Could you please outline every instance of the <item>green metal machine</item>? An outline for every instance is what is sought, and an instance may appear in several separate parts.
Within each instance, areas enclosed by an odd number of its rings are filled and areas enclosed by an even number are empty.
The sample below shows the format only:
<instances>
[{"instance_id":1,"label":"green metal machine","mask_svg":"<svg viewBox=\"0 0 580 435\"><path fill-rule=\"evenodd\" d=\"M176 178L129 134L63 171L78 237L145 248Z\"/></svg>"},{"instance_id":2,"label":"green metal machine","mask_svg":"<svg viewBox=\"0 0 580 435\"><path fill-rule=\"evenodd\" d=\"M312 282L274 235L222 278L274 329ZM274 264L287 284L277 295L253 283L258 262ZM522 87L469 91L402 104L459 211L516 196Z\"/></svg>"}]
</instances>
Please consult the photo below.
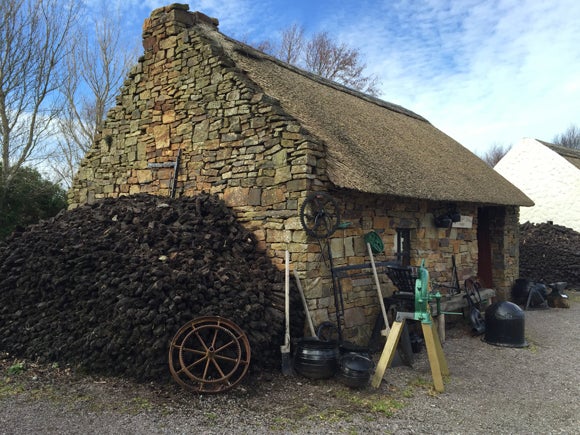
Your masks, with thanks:
<instances>
[{"instance_id":1,"label":"green metal machine","mask_svg":"<svg viewBox=\"0 0 580 435\"><path fill-rule=\"evenodd\" d=\"M429 302L435 299L438 313L440 310L440 303L441 295L439 291L434 293L429 291L429 272L424 266L424 259L418 270L415 288L415 310L412 319L419 321L424 324L432 324L432 319L430 306Z\"/></svg>"}]
</instances>

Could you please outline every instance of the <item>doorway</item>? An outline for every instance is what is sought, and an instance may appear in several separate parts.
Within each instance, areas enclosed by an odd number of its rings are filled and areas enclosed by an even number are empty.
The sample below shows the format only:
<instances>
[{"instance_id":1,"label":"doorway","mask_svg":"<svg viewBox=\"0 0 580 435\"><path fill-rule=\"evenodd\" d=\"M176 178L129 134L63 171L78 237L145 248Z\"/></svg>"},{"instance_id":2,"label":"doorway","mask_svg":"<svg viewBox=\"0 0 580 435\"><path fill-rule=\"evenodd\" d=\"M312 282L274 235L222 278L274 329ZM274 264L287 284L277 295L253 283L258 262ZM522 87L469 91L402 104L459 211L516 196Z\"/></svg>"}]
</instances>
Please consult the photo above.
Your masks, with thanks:
<instances>
[{"instance_id":1,"label":"doorway","mask_svg":"<svg viewBox=\"0 0 580 435\"><path fill-rule=\"evenodd\" d=\"M478 215L477 239L478 243L478 275L481 285L485 288L493 288L492 248L492 236L491 223L493 220L490 208L478 208Z\"/></svg>"}]
</instances>

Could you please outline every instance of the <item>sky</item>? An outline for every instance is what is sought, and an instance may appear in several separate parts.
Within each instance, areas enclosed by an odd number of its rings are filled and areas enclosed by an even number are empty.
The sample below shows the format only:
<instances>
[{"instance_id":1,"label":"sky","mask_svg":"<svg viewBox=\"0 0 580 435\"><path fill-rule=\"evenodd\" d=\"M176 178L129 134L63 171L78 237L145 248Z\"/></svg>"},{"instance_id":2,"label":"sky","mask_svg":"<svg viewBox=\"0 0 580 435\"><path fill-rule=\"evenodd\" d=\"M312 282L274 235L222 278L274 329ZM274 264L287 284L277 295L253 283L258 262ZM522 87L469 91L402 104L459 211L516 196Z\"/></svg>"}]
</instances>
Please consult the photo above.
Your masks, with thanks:
<instances>
[{"instance_id":1,"label":"sky","mask_svg":"<svg viewBox=\"0 0 580 435\"><path fill-rule=\"evenodd\" d=\"M379 83L380 98L418 113L444 132L478 155L482 155L493 146L510 146L525 136L549 141L572 125L580 125L580 0L361 0L193 0L189 2L190 11L200 11L219 20L221 32L236 39L252 42L278 39L281 31L293 24L302 25L307 36L326 31L334 40L359 50L367 74L377 76ZM153 9L173 3L168 0L122 0L120 4L126 19L125 37L140 43L142 25Z\"/></svg>"}]
</instances>

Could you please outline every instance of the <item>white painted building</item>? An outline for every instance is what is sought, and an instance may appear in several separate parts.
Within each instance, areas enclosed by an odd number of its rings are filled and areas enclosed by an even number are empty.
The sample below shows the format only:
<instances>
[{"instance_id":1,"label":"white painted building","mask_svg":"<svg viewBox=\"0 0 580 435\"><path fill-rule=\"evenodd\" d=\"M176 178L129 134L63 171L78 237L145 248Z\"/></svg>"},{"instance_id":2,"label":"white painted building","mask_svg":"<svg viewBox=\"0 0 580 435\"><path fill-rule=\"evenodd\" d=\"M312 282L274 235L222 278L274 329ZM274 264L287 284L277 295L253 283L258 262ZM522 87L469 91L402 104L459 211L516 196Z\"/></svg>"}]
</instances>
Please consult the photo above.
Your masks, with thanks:
<instances>
[{"instance_id":1,"label":"white painted building","mask_svg":"<svg viewBox=\"0 0 580 435\"><path fill-rule=\"evenodd\" d=\"M580 151L529 138L523 138L511 148L497 164L494 169L523 192L536 204L531 207L520 207L520 222L541 223L551 221L556 224L580 231Z\"/></svg>"}]
</instances>

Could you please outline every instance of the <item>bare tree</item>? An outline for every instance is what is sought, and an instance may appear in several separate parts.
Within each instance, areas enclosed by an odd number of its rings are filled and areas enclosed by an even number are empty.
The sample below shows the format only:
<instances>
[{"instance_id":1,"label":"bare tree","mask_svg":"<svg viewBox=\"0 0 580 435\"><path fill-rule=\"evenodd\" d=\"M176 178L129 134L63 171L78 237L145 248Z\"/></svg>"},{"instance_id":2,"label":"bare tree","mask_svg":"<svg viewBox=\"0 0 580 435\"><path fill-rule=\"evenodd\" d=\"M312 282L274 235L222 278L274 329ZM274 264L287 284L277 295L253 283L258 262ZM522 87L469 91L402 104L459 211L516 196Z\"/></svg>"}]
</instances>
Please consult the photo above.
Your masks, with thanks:
<instances>
[{"instance_id":1,"label":"bare tree","mask_svg":"<svg viewBox=\"0 0 580 435\"><path fill-rule=\"evenodd\" d=\"M58 174L61 183L70 186L80 161L92 145L96 133L101 127L107 112L114 104L116 95L135 57L134 53L121 45L120 36L120 23L111 18L120 15L108 13L105 9L93 19L94 32L79 34L75 40L67 60L68 75L63 87L63 93L66 99L64 111L58 122L59 137L57 149L51 160L53 170Z\"/></svg>"},{"instance_id":2,"label":"bare tree","mask_svg":"<svg viewBox=\"0 0 580 435\"><path fill-rule=\"evenodd\" d=\"M287 63L295 65L299 63L301 54L304 48L305 43L303 27L296 24L295 23L282 32L282 38L277 57Z\"/></svg>"},{"instance_id":3,"label":"bare tree","mask_svg":"<svg viewBox=\"0 0 580 435\"><path fill-rule=\"evenodd\" d=\"M364 76L366 65L362 64L360 58L360 50L348 47L345 43L340 44L336 42L325 32L316 34L309 40L305 40L304 30L301 26L294 24L283 31L281 44L277 44L270 41L265 41L255 46L283 61L303 68L320 76L342 84L353 89L365 92L375 96L379 94L377 77L372 76Z\"/></svg>"},{"instance_id":4,"label":"bare tree","mask_svg":"<svg viewBox=\"0 0 580 435\"><path fill-rule=\"evenodd\" d=\"M478 156L486 163L493 168L507 153L512 147L512 145L502 145L495 142L482 156Z\"/></svg>"},{"instance_id":5,"label":"bare tree","mask_svg":"<svg viewBox=\"0 0 580 435\"><path fill-rule=\"evenodd\" d=\"M553 142L554 144L570 148L576 149L580 149L580 128L572 123L564 133L559 134L554 137Z\"/></svg>"},{"instance_id":6,"label":"bare tree","mask_svg":"<svg viewBox=\"0 0 580 435\"><path fill-rule=\"evenodd\" d=\"M339 44L330 39L326 31L315 35L306 45L305 62L307 69L321 76L340 83L357 90L362 90L372 95L378 95L377 84L377 79L372 77L362 75L366 65L360 63L360 54L358 50L350 48L345 43Z\"/></svg>"},{"instance_id":7,"label":"bare tree","mask_svg":"<svg viewBox=\"0 0 580 435\"><path fill-rule=\"evenodd\" d=\"M2 167L0 184L6 192L18 169L34 158L41 158L42 147L46 145L54 133L54 121L60 113L59 96L58 92L64 77L63 63L67 53L66 43L75 19L76 9L73 2L64 2L57 0L1 0L0 5L0 131L1 163ZM0 195L0 212L2 209L3 199Z\"/></svg>"}]
</instances>

